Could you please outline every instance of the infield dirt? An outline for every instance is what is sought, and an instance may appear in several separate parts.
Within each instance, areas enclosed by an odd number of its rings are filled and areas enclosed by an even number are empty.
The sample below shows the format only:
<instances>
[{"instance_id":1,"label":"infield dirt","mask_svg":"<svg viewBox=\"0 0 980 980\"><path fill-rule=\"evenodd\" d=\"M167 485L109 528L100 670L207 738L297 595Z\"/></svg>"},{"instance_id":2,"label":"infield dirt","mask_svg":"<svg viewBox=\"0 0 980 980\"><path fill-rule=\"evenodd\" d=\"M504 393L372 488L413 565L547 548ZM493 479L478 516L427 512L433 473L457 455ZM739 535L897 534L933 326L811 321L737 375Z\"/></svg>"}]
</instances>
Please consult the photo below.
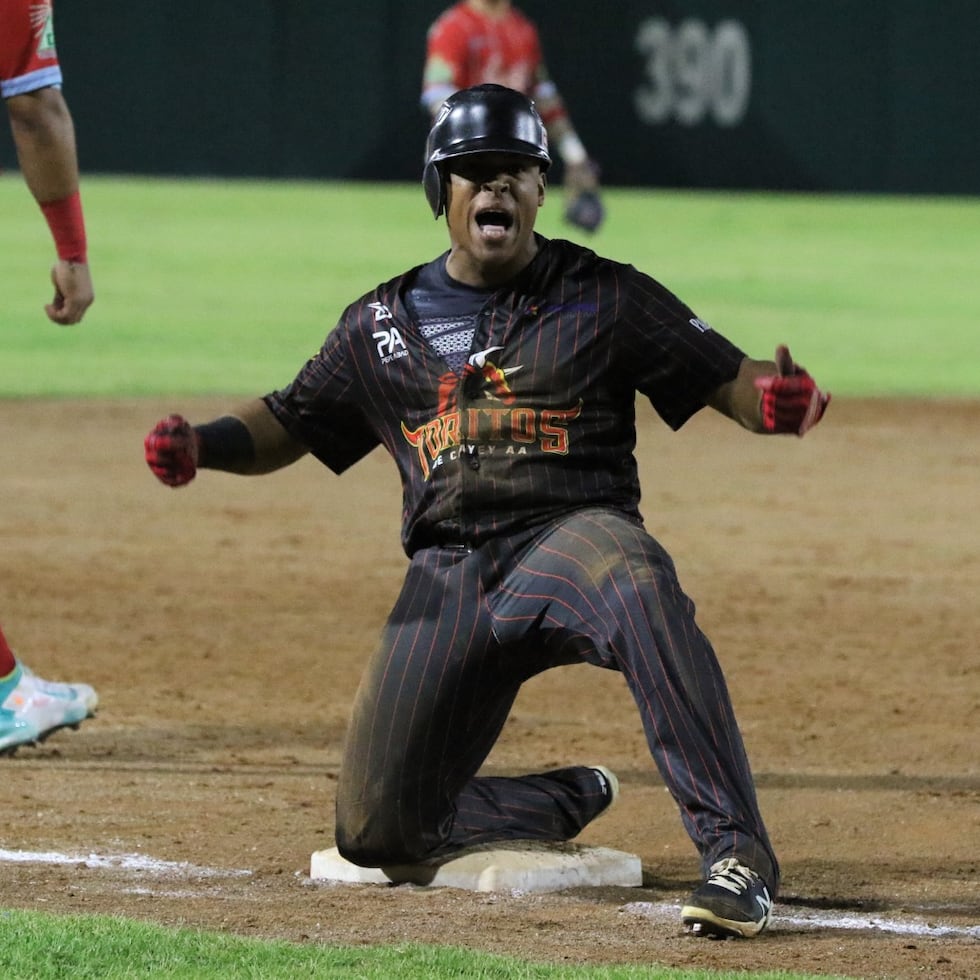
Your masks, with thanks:
<instances>
[{"instance_id":1,"label":"infield dirt","mask_svg":"<svg viewBox=\"0 0 980 980\"><path fill-rule=\"evenodd\" d=\"M165 400L0 402L2 622L12 644L42 677L91 682L103 699L97 719L0 762L6 818L0 838L0 905L57 912L100 913L304 942L354 944L416 941L451 944L557 963L643 963L735 969L787 969L862 977L975 979L980 973L980 657L979 402L834 401L824 422L804 440L754 438L706 411L674 435L642 405L638 447L647 526L666 545L724 666L785 880L773 929L757 941L717 943L684 936L674 910L698 878L697 857L651 761L627 689L618 675L582 665L551 671L527 684L485 771L501 774L582 762L608 764L622 781L621 801L578 839L641 855L644 887L530 895L474 894L452 890L314 884L308 878L310 854L331 845L333 793L349 707L359 674L400 583L405 561L398 542L400 495L393 464L376 453L339 480L310 458L263 479L208 473L177 492L159 485L142 462L142 436L172 409L201 422L236 404L234 398Z\"/></svg>"}]
</instances>

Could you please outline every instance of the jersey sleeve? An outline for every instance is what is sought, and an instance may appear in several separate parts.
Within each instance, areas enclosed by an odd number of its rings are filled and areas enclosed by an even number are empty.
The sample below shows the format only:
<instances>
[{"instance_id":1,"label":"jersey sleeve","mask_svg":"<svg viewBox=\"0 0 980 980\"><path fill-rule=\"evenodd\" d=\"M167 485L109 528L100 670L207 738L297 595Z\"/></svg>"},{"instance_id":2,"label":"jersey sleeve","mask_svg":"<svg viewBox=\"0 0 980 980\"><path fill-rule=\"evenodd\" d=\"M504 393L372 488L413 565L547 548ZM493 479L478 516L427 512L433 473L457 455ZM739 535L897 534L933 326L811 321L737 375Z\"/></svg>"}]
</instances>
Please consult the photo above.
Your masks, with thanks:
<instances>
[{"instance_id":1,"label":"jersey sleeve","mask_svg":"<svg viewBox=\"0 0 980 980\"><path fill-rule=\"evenodd\" d=\"M284 388L265 396L265 403L290 435L307 447L313 455L338 475L365 456L379 444L379 439L360 408L357 397L356 373L345 344L345 330L343 321L327 338L320 350L305 365L293 381Z\"/></svg>"},{"instance_id":2,"label":"jersey sleeve","mask_svg":"<svg viewBox=\"0 0 980 980\"><path fill-rule=\"evenodd\" d=\"M459 11L454 8L445 13L433 23L427 34L426 57L423 73L422 102L424 107L432 111L454 92L467 86L466 69L468 31Z\"/></svg>"},{"instance_id":3,"label":"jersey sleeve","mask_svg":"<svg viewBox=\"0 0 980 980\"><path fill-rule=\"evenodd\" d=\"M734 379L745 354L734 344L695 315L693 311L661 283L634 269L630 269L622 327L619 337L622 370L628 373L630 383L650 400L655 410L672 429L678 429L706 404L706 398L719 386Z\"/></svg>"},{"instance_id":4,"label":"jersey sleeve","mask_svg":"<svg viewBox=\"0 0 980 980\"><path fill-rule=\"evenodd\" d=\"M52 7L21 0L4 0L0 5L0 97L5 99L63 83L55 46Z\"/></svg>"}]
</instances>

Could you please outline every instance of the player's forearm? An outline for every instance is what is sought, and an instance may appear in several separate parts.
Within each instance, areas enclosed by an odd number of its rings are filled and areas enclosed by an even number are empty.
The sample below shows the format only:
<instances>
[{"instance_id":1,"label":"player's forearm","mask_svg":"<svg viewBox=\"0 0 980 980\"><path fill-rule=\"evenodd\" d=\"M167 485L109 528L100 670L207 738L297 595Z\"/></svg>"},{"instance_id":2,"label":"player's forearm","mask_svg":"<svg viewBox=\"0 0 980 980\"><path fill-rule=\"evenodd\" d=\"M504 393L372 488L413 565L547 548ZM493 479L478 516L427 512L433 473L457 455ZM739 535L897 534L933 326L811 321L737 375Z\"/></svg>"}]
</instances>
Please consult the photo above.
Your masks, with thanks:
<instances>
[{"instance_id":1,"label":"player's forearm","mask_svg":"<svg viewBox=\"0 0 980 980\"><path fill-rule=\"evenodd\" d=\"M46 87L37 91L12 97L7 102L12 134L21 171L31 192L39 204L66 199L79 190L79 178L74 129L71 116L60 90Z\"/></svg>"},{"instance_id":2,"label":"player's forearm","mask_svg":"<svg viewBox=\"0 0 980 980\"><path fill-rule=\"evenodd\" d=\"M563 115L547 124L549 145L567 167L582 167L588 164L589 158L586 150L567 115Z\"/></svg>"},{"instance_id":3,"label":"player's forearm","mask_svg":"<svg viewBox=\"0 0 980 980\"><path fill-rule=\"evenodd\" d=\"M713 392L707 401L710 406L735 421L744 428L752 432L759 433L765 432L761 408L761 393L755 386L755 378L774 374L777 366L771 361L756 360L746 357L741 363L736 378L722 385Z\"/></svg>"},{"instance_id":4,"label":"player's forearm","mask_svg":"<svg viewBox=\"0 0 980 980\"><path fill-rule=\"evenodd\" d=\"M243 406L235 412L194 428L198 441L198 466L245 475L257 475L271 472L290 464L305 454L306 450L288 434L261 399L256 399Z\"/></svg>"},{"instance_id":5,"label":"player's forearm","mask_svg":"<svg viewBox=\"0 0 980 980\"><path fill-rule=\"evenodd\" d=\"M54 269L57 297L47 309L50 318L62 324L78 323L94 298L87 262L87 238L79 186L78 168L72 119L60 90L50 87L8 99L8 110L19 163L26 183L41 208L52 235L61 265Z\"/></svg>"}]
</instances>

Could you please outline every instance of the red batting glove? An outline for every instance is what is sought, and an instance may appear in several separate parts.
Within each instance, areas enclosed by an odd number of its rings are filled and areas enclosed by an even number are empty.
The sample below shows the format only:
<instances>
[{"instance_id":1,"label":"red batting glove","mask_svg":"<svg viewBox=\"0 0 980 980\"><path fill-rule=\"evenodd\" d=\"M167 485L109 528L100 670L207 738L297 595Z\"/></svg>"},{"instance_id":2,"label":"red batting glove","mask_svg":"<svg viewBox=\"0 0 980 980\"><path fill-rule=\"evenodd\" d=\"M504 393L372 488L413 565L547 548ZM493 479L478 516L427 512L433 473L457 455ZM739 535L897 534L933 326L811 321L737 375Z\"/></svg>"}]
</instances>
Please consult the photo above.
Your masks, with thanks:
<instances>
[{"instance_id":1,"label":"red batting glove","mask_svg":"<svg viewBox=\"0 0 980 980\"><path fill-rule=\"evenodd\" d=\"M174 414L158 422L144 440L145 459L149 467L161 482L172 487L180 487L190 482L196 474L199 452L198 438L191 426L181 415Z\"/></svg>"},{"instance_id":2,"label":"red batting glove","mask_svg":"<svg viewBox=\"0 0 980 980\"><path fill-rule=\"evenodd\" d=\"M831 398L830 394L821 391L808 373L793 361L787 347L779 346L776 352L777 375L757 378L753 384L762 392L761 405L763 424L766 430L773 433L792 433L802 436L820 421Z\"/></svg>"}]
</instances>

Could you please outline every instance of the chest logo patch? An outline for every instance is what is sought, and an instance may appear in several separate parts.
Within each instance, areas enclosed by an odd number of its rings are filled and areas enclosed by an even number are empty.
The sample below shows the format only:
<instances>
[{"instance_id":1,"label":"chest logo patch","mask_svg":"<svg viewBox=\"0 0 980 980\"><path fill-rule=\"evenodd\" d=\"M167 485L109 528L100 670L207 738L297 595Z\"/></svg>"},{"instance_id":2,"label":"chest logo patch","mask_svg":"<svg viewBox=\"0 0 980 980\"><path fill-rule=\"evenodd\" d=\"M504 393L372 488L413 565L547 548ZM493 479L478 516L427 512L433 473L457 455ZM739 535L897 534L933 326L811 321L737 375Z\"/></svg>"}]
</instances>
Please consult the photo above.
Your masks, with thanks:
<instances>
[{"instance_id":1,"label":"chest logo patch","mask_svg":"<svg viewBox=\"0 0 980 980\"><path fill-rule=\"evenodd\" d=\"M397 328L393 327L389 330L382 330L374 332L372 336L377 343L377 352L382 364L386 364L397 358L403 357L408 355L406 344Z\"/></svg>"},{"instance_id":2,"label":"chest logo patch","mask_svg":"<svg viewBox=\"0 0 980 980\"><path fill-rule=\"evenodd\" d=\"M367 305L370 309L374 310L374 315L375 323L394 318L388 306L379 302L374 302Z\"/></svg>"},{"instance_id":3,"label":"chest logo patch","mask_svg":"<svg viewBox=\"0 0 980 980\"><path fill-rule=\"evenodd\" d=\"M475 353L470 356L464 372L467 385L477 384L486 395L507 404L513 403L516 397L506 379L521 370L521 365L509 368L499 368L488 356L504 349L503 347L496 346Z\"/></svg>"}]
</instances>

